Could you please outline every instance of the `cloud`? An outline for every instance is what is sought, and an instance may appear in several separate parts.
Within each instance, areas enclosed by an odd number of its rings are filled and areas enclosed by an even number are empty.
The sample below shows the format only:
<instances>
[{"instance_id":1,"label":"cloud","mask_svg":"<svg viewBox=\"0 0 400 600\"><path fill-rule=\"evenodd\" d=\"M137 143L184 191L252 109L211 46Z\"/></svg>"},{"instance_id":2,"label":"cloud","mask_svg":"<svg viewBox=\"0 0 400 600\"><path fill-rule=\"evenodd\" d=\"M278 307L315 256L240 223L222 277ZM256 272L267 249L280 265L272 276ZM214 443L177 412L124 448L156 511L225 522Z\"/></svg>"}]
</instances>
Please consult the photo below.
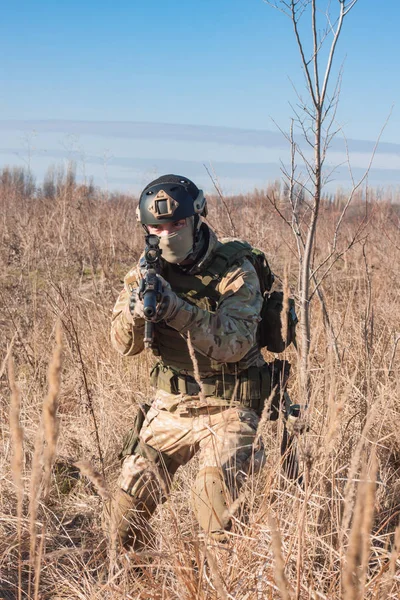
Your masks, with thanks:
<instances>
[{"instance_id":1,"label":"cloud","mask_svg":"<svg viewBox=\"0 0 400 600\"><path fill-rule=\"evenodd\" d=\"M28 132L34 130L40 133L48 133L55 132L73 135L92 135L105 137L154 140L172 139L176 141L227 144L238 146L244 146L274 148L287 148L288 144L282 133L266 130L243 129L228 127L189 125L177 124L110 121L40 120L0 120L0 131L17 131ZM375 141L349 139L347 143L350 152L371 153L375 145ZM378 146L378 153L400 154L400 144L383 142ZM339 134L332 140L331 149L340 152L346 152L346 144Z\"/></svg>"},{"instance_id":2,"label":"cloud","mask_svg":"<svg viewBox=\"0 0 400 600\"><path fill-rule=\"evenodd\" d=\"M96 184L102 186L106 184L115 189L128 188L134 191L139 191L150 180L163 173L172 172L184 174L196 181L208 192L213 191L213 185L202 162L197 160L169 158L162 157L146 158L119 156L111 156L106 162L102 156L86 154L83 160L76 156L78 174L83 171L87 177L93 176ZM276 162L234 162L221 160L212 162L213 168L223 186L225 193L244 192L252 191L256 187L265 187L270 182L283 176ZM33 170L39 177L43 177L46 170L52 163L58 163L71 160L72 156L70 152L58 149L36 150L31 158L31 166ZM369 181L371 185L391 185L400 183L398 169L384 169L372 168L369 173ZM333 189L339 185L348 186L349 180L349 174L347 168L343 166L335 168L330 178L333 182L328 188ZM24 156L24 149L0 148L0 156ZM365 168L355 167L351 170L355 181L359 180L365 173Z\"/></svg>"},{"instance_id":3,"label":"cloud","mask_svg":"<svg viewBox=\"0 0 400 600\"><path fill-rule=\"evenodd\" d=\"M289 157L289 146L283 135L278 132L221 127L169 124L98 121L36 120L4 121L0 122L0 165L29 165L39 181L52 164L73 160L77 163L77 173L83 177L93 177L95 184L116 189L128 188L136 192L157 175L168 172L180 173L194 180L208 192L214 188L203 164L211 163L226 193L253 191L254 187L263 188L271 181L282 178L281 160L285 163ZM380 146L368 178L370 185L386 186L400 184L400 144L384 144ZM349 143L353 177L356 182L364 175L374 143L352 139ZM350 186L350 176L346 166L338 166L333 169L328 189ZM346 156L344 142L338 139L333 142L329 158L331 165L339 165L345 161ZM303 150L312 156L312 149L303 144ZM332 168L326 162L326 170ZM298 173L301 167L298 163Z\"/></svg>"}]
</instances>

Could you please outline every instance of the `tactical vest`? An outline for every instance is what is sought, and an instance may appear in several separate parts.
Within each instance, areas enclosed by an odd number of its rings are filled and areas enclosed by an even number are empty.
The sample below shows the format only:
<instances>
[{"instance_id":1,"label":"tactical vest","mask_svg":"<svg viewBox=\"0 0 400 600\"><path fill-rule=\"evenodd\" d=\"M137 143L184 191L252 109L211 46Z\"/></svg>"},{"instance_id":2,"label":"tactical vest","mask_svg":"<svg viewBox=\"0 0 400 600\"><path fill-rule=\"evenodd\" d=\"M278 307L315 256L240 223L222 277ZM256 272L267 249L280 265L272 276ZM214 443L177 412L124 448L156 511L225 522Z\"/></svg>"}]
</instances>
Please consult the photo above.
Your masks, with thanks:
<instances>
[{"instance_id":1,"label":"tactical vest","mask_svg":"<svg viewBox=\"0 0 400 600\"><path fill-rule=\"evenodd\" d=\"M264 299L260 315L261 319L257 334L257 343L243 359L236 363L221 364L195 351L203 390L205 396L213 396L232 403L237 403L253 409L259 414L263 411L265 400L270 397L272 388L271 379L272 375L270 365L266 363L260 367L255 366L260 358L260 349L265 347L272 352L282 352L290 343L295 342L295 330L297 319L294 309L294 301L289 298L289 309L287 315L287 338L283 341L281 331L281 313L283 309L283 292L269 293L274 281L274 277L263 252L240 240L222 240L201 272L194 274L182 274L180 267L163 261L161 274L170 283L172 290L187 302L200 308L215 312L221 295L217 289L218 284L233 265L241 265L245 259L249 259L255 268L259 280L261 293ZM193 373L193 366L185 339L174 329L162 322L155 324L155 349L161 360L152 370L152 382L154 386L176 394L198 395L199 387L193 377L184 373ZM274 383L275 391L272 406L280 401L279 387ZM207 373L212 375L203 377Z\"/></svg>"},{"instance_id":2,"label":"tactical vest","mask_svg":"<svg viewBox=\"0 0 400 600\"><path fill-rule=\"evenodd\" d=\"M220 399L222 403L235 403L249 407L261 415L265 399L269 397L271 386L271 376L269 367L266 363L260 367L253 365L260 364L260 348L256 345L237 363L220 363L195 351L203 389L205 396L212 396ZM162 268L161 274L170 284L173 291L187 302L200 308L214 312L221 296L217 289L218 284L233 265L240 265L251 251L251 246L244 242L232 241L218 246L201 272L194 274L183 274L178 266L164 262ZM184 373L193 373L193 364L189 354L186 340L175 330L161 321L155 325L155 348L161 359L152 371L152 384L158 388L175 394L198 395L199 387L192 376Z\"/></svg>"},{"instance_id":3,"label":"tactical vest","mask_svg":"<svg viewBox=\"0 0 400 600\"><path fill-rule=\"evenodd\" d=\"M218 245L210 260L199 274L183 274L178 266L167 262L163 262L161 274L170 284L172 289L176 294L187 302L207 311L215 312L220 296L217 287L219 283L233 265L240 265L245 258L249 258L252 247L248 244L237 240ZM193 364L189 355L186 340L175 330L162 322L155 325L155 346L164 364L173 366L174 370L193 371ZM231 373L236 373L254 364L255 357L259 355L259 350L256 345L253 351L238 363L227 363L223 365L204 355L195 351L200 373L220 372Z\"/></svg>"},{"instance_id":4,"label":"tactical vest","mask_svg":"<svg viewBox=\"0 0 400 600\"><path fill-rule=\"evenodd\" d=\"M178 266L164 262L162 274L175 292L186 301L206 310L215 311L220 297L217 288L218 284L233 265L240 265L247 257L252 263L258 276L261 293L264 299L260 315L261 319L257 333L258 348L254 348L251 356L246 356L239 364L225 364L225 371L237 372L251 365L260 348L265 348L274 353L280 353L291 343L296 343L295 333L297 322L294 300L290 297L286 319L287 338L283 341L281 324L283 305L283 293L278 291L269 293L274 281L274 277L263 252L240 240L233 240L220 243L206 266L200 273L193 275L183 274ZM179 333L163 323L156 328L159 353L166 364L173 364L177 370L192 370L192 362L188 353L186 342ZM200 372L221 370L220 364L196 352Z\"/></svg>"}]
</instances>

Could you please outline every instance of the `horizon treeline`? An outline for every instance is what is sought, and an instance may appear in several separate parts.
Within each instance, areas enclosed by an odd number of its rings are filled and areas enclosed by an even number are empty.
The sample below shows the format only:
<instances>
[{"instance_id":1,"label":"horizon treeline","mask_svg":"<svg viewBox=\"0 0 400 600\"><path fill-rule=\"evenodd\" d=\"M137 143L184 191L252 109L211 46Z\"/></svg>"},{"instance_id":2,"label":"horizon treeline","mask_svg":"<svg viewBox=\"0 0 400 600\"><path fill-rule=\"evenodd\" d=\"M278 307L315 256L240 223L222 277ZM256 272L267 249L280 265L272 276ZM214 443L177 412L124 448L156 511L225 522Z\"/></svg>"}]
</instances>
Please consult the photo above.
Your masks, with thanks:
<instances>
[{"instance_id":1,"label":"horizon treeline","mask_svg":"<svg viewBox=\"0 0 400 600\"><path fill-rule=\"evenodd\" d=\"M93 177L83 178L78 177L76 165L73 161L67 164L53 164L49 166L42 181L38 182L37 178L29 167L5 165L0 168L0 185L3 190L8 190L24 198L35 197L54 198L67 190L78 192L83 196L92 198L99 197L111 200L120 200L128 197L137 199L139 194L114 190L104 190L99 186L95 185ZM352 204L383 202L394 204L400 203L400 185L370 186L366 183L355 191ZM270 182L263 188L254 187L254 190L246 193L227 194L226 198L239 201L261 195L277 197L282 201L289 195L289 186L283 177ZM329 189L323 193L322 199L323 203L340 208L346 203L350 189L339 184L335 190ZM310 195L305 184L296 183L292 192L300 198L300 202L305 201ZM221 201L222 192L218 189L207 195Z\"/></svg>"}]
</instances>

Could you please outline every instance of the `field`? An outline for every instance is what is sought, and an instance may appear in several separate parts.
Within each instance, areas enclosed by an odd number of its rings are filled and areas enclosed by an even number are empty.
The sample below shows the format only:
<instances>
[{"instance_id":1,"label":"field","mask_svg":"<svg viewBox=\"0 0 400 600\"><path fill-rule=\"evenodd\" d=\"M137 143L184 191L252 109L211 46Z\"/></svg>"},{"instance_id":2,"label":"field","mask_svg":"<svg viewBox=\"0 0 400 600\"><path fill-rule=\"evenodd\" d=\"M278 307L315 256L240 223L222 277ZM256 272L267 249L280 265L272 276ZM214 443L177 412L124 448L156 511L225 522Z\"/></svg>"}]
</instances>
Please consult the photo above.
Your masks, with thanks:
<instances>
[{"instance_id":1,"label":"field","mask_svg":"<svg viewBox=\"0 0 400 600\"><path fill-rule=\"evenodd\" d=\"M178 472L170 498L154 516L154 542L144 554L128 554L116 559L100 525L103 506L118 474L120 443L134 416L139 401L152 396L148 375L153 359L149 352L127 360L117 355L109 342L110 314L124 274L135 263L143 247L143 234L135 219L135 198L119 195L111 196L75 183L74 176L63 176L35 194L26 173L5 170L0 178L1 343L0 454L0 598L107 600L116 599L256 600L267 599L398 599L400 595L400 430L399 425L400 347L400 209L392 195L371 191L355 197L340 227L335 255L316 272L325 275L321 287L330 324L335 334L336 350L316 293L312 300L310 429L297 442L304 482L302 487L287 479L281 467L282 422L262 421L260 429L267 451L267 466L249 479L244 492L246 508L237 512L229 542L219 546L199 534L188 502L195 462ZM225 200L230 213L218 198L210 198L209 223L221 237L235 233L265 251L275 273L282 275L287 268L292 292L296 295L298 270L297 248L292 232L268 199L275 193L283 217L288 207L277 183L267 191ZM339 193L323 202L313 260L317 267L331 251L335 227L346 198ZM293 347L285 352L293 367L288 391L295 402L298 391L298 361ZM85 461L80 472L74 463Z\"/></svg>"}]
</instances>

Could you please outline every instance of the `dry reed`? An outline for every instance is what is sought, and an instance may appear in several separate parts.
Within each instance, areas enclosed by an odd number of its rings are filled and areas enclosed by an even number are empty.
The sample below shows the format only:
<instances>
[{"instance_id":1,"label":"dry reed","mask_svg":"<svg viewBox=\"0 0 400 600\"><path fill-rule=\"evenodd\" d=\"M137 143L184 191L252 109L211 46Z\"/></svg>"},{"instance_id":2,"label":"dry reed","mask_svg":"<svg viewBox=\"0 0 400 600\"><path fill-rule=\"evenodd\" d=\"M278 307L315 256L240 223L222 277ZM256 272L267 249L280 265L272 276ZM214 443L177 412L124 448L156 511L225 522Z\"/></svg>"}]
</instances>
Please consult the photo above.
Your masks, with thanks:
<instances>
[{"instance_id":1,"label":"dry reed","mask_svg":"<svg viewBox=\"0 0 400 600\"><path fill-rule=\"evenodd\" d=\"M32 578L32 567L36 567L36 560L35 562L37 539L37 527L36 522L40 497L40 491L42 474L43 458L43 427L41 422L38 428L36 436L32 461L29 488L29 526L30 548L30 558L28 592L28 597L30 597Z\"/></svg>"},{"instance_id":2,"label":"dry reed","mask_svg":"<svg viewBox=\"0 0 400 600\"><path fill-rule=\"evenodd\" d=\"M102 474L97 471L89 461L82 460L74 463L81 473L88 478L95 487L101 497L105 500L109 500L111 496L107 486L107 484Z\"/></svg>"},{"instance_id":3,"label":"dry reed","mask_svg":"<svg viewBox=\"0 0 400 600\"><path fill-rule=\"evenodd\" d=\"M44 480L45 496L47 496L49 490L51 471L52 465L56 454L56 450L59 427L59 421L57 415L59 390L60 392L61 374L62 346L62 334L61 325L58 321L56 328L56 346L49 366L48 377L48 393L43 403L43 423L44 439L46 443L44 454Z\"/></svg>"},{"instance_id":4,"label":"dry reed","mask_svg":"<svg viewBox=\"0 0 400 600\"><path fill-rule=\"evenodd\" d=\"M14 364L11 354L9 354L8 365L8 374L11 391L10 408L9 416L10 420L10 428L13 450L13 454L11 462L11 470L16 490L17 500L17 535L19 551L18 570L18 599L22 597L21 547L21 542L23 507L23 496L24 492L23 481L23 430L20 424L21 396L20 391L15 379Z\"/></svg>"},{"instance_id":5,"label":"dry reed","mask_svg":"<svg viewBox=\"0 0 400 600\"><path fill-rule=\"evenodd\" d=\"M271 535L272 549L275 561L274 569L275 581L279 589L282 600L291 600L292 594L285 572L285 562L282 553L282 547L281 538L277 522L272 513L269 513L268 519Z\"/></svg>"},{"instance_id":6,"label":"dry reed","mask_svg":"<svg viewBox=\"0 0 400 600\"><path fill-rule=\"evenodd\" d=\"M373 517L376 485L375 481L377 472L377 464L375 455L373 455L371 468L369 473L365 463L362 470L353 517L343 574L343 596L344 600L361 600L364 596L364 591L369 561L370 549L370 534L373 521Z\"/></svg>"}]
</instances>

